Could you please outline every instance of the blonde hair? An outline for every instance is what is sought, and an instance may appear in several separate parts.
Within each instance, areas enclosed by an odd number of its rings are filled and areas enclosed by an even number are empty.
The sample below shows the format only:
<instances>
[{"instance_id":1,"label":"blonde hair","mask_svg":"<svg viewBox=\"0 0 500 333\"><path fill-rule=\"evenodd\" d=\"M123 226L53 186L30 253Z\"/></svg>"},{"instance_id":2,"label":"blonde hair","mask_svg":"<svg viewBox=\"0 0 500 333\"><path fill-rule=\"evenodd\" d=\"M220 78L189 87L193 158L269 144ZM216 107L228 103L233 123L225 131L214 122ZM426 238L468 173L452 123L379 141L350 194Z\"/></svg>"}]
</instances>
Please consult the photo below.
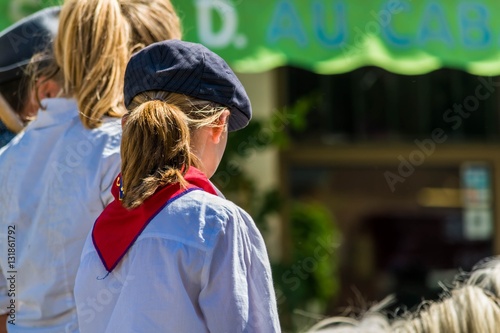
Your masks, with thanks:
<instances>
[{"instance_id":1,"label":"blonde hair","mask_svg":"<svg viewBox=\"0 0 500 333\"><path fill-rule=\"evenodd\" d=\"M468 275L458 275L454 283L455 287L450 291L444 293L439 301L433 302L423 302L415 313L407 313L392 321L377 311L368 311L361 319L349 318L332 318L318 324L309 332L336 333L388 332L393 333L440 333L444 332L465 333L492 333L497 332L500 325L500 260L497 258L480 264ZM327 329L332 323L336 326Z\"/></svg>"},{"instance_id":2,"label":"blonde hair","mask_svg":"<svg viewBox=\"0 0 500 333\"><path fill-rule=\"evenodd\" d=\"M161 91L149 91L140 94L135 97L128 108L129 112L126 116L126 122L123 129L121 148L123 197L122 204L126 209L132 209L140 205L160 187L168 184L179 183L185 187L186 183L183 177L185 173L190 166L198 167L200 163L191 148L191 138L197 129L208 126L212 127L217 126L217 121L226 108L213 102L196 99L185 95Z\"/></svg>"},{"instance_id":3,"label":"blonde hair","mask_svg":"<svg viewBox=\"0 0 500 333\"><path fill-rule=\"evenodd\" d=\"M380 302L373 305L361 315L362 319L359 320L352 317L345 317L341 316L328 318L316 324L307 331L309 333L357 333L361 332L380 333L390 332L391 324L383 314L382 310L394 302L394 296L389 296ZM333 328L329 327L333 325Z\"/></svg>"},{"instance_id":4,"label":"blonde hair","mask_svg":"<svg viewBox=\"0 0 500 333\"><path fill-rule=\"evenodd\" d=\"M80 112L80 117L84 126L90 129L99 127L104 116L121 117L125 111L123 107L123 84L125 68L132 53L149 44L167 39L181 39L180 22L170 0L66 0L61 10L59 28L54 44L55 63L46 71L55 75L60 68L62 79L61 84L65 94L76 98Z\"/></svg>"},{"instance_id":5,"label":"blonde hair","mask_svg":"<svg viewBox=\"0 0 500 333\"><path fill-rule=\"evenodd\" d=\"M401 319L397 320L393 323L391 332L400 333L436 333L445 332L468 333L492 333L497 332L500 325L500 309L497 297L492 297L480 287L471 285L465 285L451 291L452 292L440 301L431 302L427 305L423 306L421 310L407 319Z\"/></svg>"}]
</instances>

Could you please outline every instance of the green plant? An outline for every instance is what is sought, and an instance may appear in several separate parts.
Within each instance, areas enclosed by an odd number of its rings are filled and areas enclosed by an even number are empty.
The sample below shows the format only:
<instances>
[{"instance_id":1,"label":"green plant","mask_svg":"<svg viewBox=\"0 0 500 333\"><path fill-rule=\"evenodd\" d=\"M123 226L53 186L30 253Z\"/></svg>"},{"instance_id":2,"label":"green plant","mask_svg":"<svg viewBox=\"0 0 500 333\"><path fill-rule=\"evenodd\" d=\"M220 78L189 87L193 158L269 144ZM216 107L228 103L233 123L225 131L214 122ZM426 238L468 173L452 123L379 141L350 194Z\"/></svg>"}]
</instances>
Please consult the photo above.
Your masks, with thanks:
<instances>
[{"instance_id":1,"label":"green plant","mask_svg":"<svg viewBox=\"0 0 500 333\"><path fill-rule=\"evenodd\" d=\"M339 242L339 233L328 210L322 204L311 202L304 202L296 201L291 204L290 215L291 253L288 262L273 263L273 272L275 279L275 286L278 296L279 309L282 323L284 329L295 331L303 327L310 327L311 323L308 317L300 316L298 312L320 315L324 312L328 303L339 289L339 281L337 277L338 260L336 254L336 249Z\"/></svg>"},{"instance_id":2,"label":"green plant","mask_svg":"<svg viewBox=\"0 0 500 333\"><path fill-rule=\"evenodd\" d=\"M327 303L335 295L339 288L339 281L337 275L337 260L334 247L339 238L339 232L328 210L319 203L297 201L290 205L289 213L290 219L288 223L291 247L286 260L272 263L274 280L283 331L297 331L299 328L311 324L294 315L299 311L313 312L321 315ZM277 188L264 192L259 191L255 180L246 173L243 167L249 157L258 152L271 147L285 149L291 146L290 130L299 131L305 128L307 113L318 100L319 96L315 94L299 99L292 107L276 111L268 120L253 120L246 128L230 134L225 154L216 173L212 179L228 198L247 210L254 219L260 230L265 233L269 216L285 209L283 196Z\"/></svg>"}]
</instances>

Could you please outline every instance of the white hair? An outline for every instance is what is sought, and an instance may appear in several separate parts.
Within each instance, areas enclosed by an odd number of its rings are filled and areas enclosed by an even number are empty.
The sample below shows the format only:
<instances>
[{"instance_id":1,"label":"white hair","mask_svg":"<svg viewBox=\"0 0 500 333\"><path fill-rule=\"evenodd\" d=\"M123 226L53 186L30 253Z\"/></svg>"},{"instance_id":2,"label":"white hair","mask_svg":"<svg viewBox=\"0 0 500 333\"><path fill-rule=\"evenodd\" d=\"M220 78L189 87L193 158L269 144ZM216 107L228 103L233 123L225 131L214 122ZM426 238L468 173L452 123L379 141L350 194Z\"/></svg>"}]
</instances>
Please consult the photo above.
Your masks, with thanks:
<instances>
[{"instance_id":1,"label":"white hair","mask_svg":"<svg viewBox=\"0 0 500 333\"><path fill-rule=\"evenodd\" d=\"M414 313L408 312L393 320L389 320L381 311L388 303L383 301L377 307L369 309L360 319L345 317L334 317L323 321L312 327L309 333L424 333L443 333L447 332L460 333L491 333L498 332L500 327L500 257L494 257L481 262L474 267L471 273L457 275L452 290L444 292L439 301L431 302L423 302Z\"/></svg>"}]
</instances>

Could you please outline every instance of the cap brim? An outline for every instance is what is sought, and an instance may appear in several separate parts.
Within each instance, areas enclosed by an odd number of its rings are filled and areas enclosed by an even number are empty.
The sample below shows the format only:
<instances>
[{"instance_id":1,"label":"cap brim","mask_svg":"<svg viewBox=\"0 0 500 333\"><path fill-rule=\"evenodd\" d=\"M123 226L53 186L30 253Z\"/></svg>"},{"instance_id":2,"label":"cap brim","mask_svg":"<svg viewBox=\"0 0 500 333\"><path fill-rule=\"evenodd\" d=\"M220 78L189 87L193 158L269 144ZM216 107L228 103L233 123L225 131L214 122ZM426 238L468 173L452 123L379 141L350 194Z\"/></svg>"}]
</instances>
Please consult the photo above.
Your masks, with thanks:
<instances>
[{"instance_id":1,"label":"cap brim","mask_svg":"<svg viewBox=\"0 0 500 333\"><path fill-rule=\"evenodd\" d=\"M231 108L230 110L230 114L228 124L228 131L231 132L239 130L247 126L250 121L250 120L243 112L236 108Z\"/></svg>"}]
</instances>

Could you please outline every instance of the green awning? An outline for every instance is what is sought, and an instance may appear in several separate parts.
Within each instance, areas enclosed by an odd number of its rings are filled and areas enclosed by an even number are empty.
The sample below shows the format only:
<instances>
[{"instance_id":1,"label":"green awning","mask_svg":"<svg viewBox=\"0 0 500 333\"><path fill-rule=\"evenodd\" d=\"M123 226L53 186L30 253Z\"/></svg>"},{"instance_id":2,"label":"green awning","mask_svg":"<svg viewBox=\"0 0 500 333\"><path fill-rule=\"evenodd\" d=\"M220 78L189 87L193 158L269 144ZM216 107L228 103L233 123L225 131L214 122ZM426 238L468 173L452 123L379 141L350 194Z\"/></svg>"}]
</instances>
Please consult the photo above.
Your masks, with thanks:
<instances>
[{"instance_id":1,"label":"green awning","mask_svg":"<svg viewBox=\"0 0 500 333\"><path fill-rule=\"evenodd\" d=\"M202 43L221 55L239 72L260 72L288 64L327 74L347 72L362 66L375 65L400 74L421 74L443 67L459 68L475 74L488 76L500 74L500 21L495 15L500 12L500 1L494 0L328 0L172 0L183 21L185 39ZM0 0L2 13L12 13L11 7L21 8L21 3L38 3L34 0ZM2 19L2 23L9 21Z\"/></svg>"},{"instance_id":2,"label":"green awning","mask_svg":"<svg viewBox=\"0 0 500 333\"><path fill-rule=\"evenodd\" d=\"M203 43L222 55L238 70L244 72L259 72L279 66L289 64L328 74L347 72L359 67L369 65L379 66L393 72L404 74L421 74L443 67L459 68L480 75L500 75L500 20L496 16L500 11L500 1L494 0L459 1L455 0L432 1L428 0L211 0L188 1L184 0L173 0L182 16L186 39Z\"/></svg>"}]
</instances>

